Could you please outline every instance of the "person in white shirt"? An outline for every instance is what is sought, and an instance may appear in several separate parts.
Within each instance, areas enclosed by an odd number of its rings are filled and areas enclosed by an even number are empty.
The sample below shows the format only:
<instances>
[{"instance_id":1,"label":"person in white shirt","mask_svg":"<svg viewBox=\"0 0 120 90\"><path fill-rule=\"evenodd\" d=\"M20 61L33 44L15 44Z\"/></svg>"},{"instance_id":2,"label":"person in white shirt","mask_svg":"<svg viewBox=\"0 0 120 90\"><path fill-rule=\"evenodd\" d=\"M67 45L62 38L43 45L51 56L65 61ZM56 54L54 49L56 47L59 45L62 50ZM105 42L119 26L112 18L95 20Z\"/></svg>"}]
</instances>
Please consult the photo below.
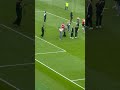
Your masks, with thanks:
<instances>
[{"instance_id":1,"label":"person in white shirt","mask_svg":"<svg viewBox=\"0 0 120 90\"><path fill-rule=\"evenodd\" d=\"M62 36L63 28L60 28L59 26L60 37L59 35L60 40L62 40Z\"/></svg>"},{"instance_id":2,"label":"person in white shirt","mask_svg":"<svg viewBox=\"0 0 120 90\"><path fill-rule=\"evenodd\" d=\"M47 16L46 11L44 11L44 22L46 22L46 20Z\"/></svg>"}]
</instances>

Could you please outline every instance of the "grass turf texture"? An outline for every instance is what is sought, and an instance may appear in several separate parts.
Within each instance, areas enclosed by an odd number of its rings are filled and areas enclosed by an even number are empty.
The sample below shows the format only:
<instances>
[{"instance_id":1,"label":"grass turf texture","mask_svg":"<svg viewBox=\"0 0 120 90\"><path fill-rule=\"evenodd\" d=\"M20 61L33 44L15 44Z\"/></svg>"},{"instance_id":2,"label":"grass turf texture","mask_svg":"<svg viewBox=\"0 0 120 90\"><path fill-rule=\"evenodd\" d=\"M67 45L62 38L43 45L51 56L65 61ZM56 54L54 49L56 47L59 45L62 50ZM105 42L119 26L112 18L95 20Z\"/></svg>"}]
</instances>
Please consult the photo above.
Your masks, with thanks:
<instances>
[{"instance_id":1,"label":"grass turf texture","mask_svg":"<svg viewBox=\"0 0 120 90\"><path fill-rule=\"evenodd\" d=\"M25 4L29 4L28 5L24 7L23 12L22 22L20 27L17 27L12 24L16 17L15 10L15 8L16 0L8 1L1 0L0 3L1 8L0 9L1 12L0 17L0 42L1 40L0 49L0 79L2 78L4 80L18 88L24 90L33 90L34 88L34 64L30 65L12 66L8 66L8 68L6 65L11 65L29 63L34 63L34 57L33 59L34 53L34 42L30 40L25 37L18 34L8 28L5 27L1 25L2 24L3 24L13 29L18 32L20 32L32 38L34 38L34 1L32 0L31 1L27 0L23 1ZM14 90L11 86L5 83L0 80L0 86L0 90ZM2 66L6 66L6 67L1 67Z\"/></svg>"},{"instance_id":2,"label":"grass turf texture","mask_svg":"<svg viewBox=\"0 0 120 90\"><path fill-rule=\"evenodd\" d=\"M69 0L69 10L67 11L64 10L66 0L54 0L56 1L50 0L36 0L35 5L35 36L36 34L35 47L36 59L53 69L71 80L80 79L84 78L85 76L85 38L81 25L80 28L79 35L77 39L73 39L73 40L69 38L70 36L68 32L67 33L67 37L62 39L63 40L59 40L59 33L58 28L61 24L63 22L66 24L68 21L70 14L71 11L73 11L74 19L73 18L74 23L72 23L72 26L75 25L75 24L77 17L84 18L85 18L85 5L84 0L80 1L81 0ZM44 66L40 64L36 61L35 79L36 83L36 90L57 90L55 89L62 90L72 90L74 89L79 90L83 90L83 89L74 84L67 80L62 77ZM43 24L43 15L45 9L47 12L47 21L45 24L45 36L42 40L41 38L40 40L41 28ZM82 81L73 81L84 88L85 84L84 80L80 80ZM53 45L49 44L51 43L55 45ZM59 51L63 51L63 52L59 52ZM47 42L43 41L46 40ZM64 51L65 49L67 52Z\"/></svg>"},{"instance_id":3,"label":"grass turf texture","mask_svg":"<svg viewBox=\"0 0 120 90\"><path fill-rule=\"evenodd\" d=\"M94 11L93 18L94 29L92 30L87 30L86 33L86 54L85 52L86 58L86 64L88 73L86 73L86 78L88 75L88 79L86 81L86 85L88 89L95 90L114 90L120 88L119 86L120 76L118 68L119 68L119 48L120 44L119 40L120 28L120 17L116 15L118 14L117 13L115 9L113 9L111 8L115 5L114 0L105 0L106 2L105 9L103 15L103 19L102 28L100 29L95 29L95 4L97 0L92 0L93 2Z\"/></svg>"},{"instance_id":4,"label":"grass turf texture","mask_svg":"<svg viewBox=\"0 0 120 90\"><path fill-rule=\"evenodd\" d=\"M34 62L31 56L26 55L26 53L32 54L33 55L31 51L32 43L33 43L32 41L27 39L27 38L20 36L22 35L17 34L14 32L0 25L1 29L0 27L1 32L0 33L0 38L3 39L1 45L2 46L4 47L1 47L1 51L5 52L1 55L0 72L0 79L2 78L4 80L10 83L11 84L12 84L16 87L20 89L22 88L24 90L29 88L29 85L33 86L33 82L31 82L28 84L24 84L29 82L27 81L34 81L34 78L31 77L34 77L34 64L28 65L18 65L17 67L16 64L33 63L34 63ZM9 85L5 83L0 80L0 86L1 84L0 89L3 90L9 90L5 88L8 88L11 90L15 90L14 89L10 89L10 85ZM16 66L5 66L7 65L14 65ZM24 43L24 45L22 44L21 46L21 43ZM10 37L6 37L8 36L10 35ZM24 50L24 51L23 53L23 48ZM26 49L24 49L25 48L26 46ZM12 40L12 44L11 42ZM28 75L29 73L29 77ZM4 87L5 89L3 89ZM32 90L32 88L30 89Z\"/></svg>"}]
</instances>

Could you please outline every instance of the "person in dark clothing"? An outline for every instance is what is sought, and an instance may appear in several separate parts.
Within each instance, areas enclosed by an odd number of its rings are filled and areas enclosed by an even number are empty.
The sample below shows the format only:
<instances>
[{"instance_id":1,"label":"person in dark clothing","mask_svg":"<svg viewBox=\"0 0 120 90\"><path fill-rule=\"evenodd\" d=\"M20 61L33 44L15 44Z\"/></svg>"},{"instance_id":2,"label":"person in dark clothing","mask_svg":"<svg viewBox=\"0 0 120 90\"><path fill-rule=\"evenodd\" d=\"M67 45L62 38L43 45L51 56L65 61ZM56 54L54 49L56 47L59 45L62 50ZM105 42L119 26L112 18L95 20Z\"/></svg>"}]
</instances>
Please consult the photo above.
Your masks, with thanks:
<instances>
[{"instance_id":1,"label":"person in dark clothing","mask_svg":"<svg viewBox=\"0 0 120 90\"><path fill-rule=\"evenodd\" d=\"M45 29L44 31L44 24L41 29L42 35L41 33L41 37L44 37L44 33Z\"/></svg>"},{"instance_id":2,"label":"person in dark clothing","mask_svg":"<svg viewBox=\"0 0 120 90\"><path fill-rule=\"evenodd\" d=\"M63 33L63 37L66 37L66 30L64 28Z\"/></svg>"},{"instance_id":3,"label":"person in dark clothing","mask_svg":"<svg viewBox=\"0 0 120 90\"><path fill-rule=\"evenodd\" d=\"M67 24L68 33L70 30L70 24L71 26L70 21L68 21Z\"/></svg>"},{"instance_id":4,"label":"person in dark clothing","mask_svg":"<svg viewBox=\"0 0 120 90\"><path fill-rule=\"evenodd\" d=\"M44 15L44 22L46 22L47 15L45 10Z\"/></svg>"},{"instance_id":5,"label":"person in dark clothing","mask_svg":"<svg viewBox=\"0 0 120 90\"><path fill-rule=\"evenodd\" d=\"M71 11L70 16L70 23L72 23L73 17L73 13Z\"/></svg>"},{"instance_id":6,"label":"person in dark clothing","mask_svg":"<svg viewBox=\"0 0 120 90\"><path fill-rule=\"evenodd\" d=\"M79 22L77 22L76 26L79 30Z\"/></svg>"},{"instance_id":7,"label":"person in dark clothing","mask_svg":"<svg viewBox=\"0 0 120 90\"><path fill-rule=\"evenodd\" d=\"M73 39L74 37L74 26L73 26L71 32L71 36L69 37Z\"/></svg>"},{"instance_id":8,"label":"person in dark clothing","mask_svg":"<svg viewBox=\"0 0 120 90\"><path fill-rule=\"evenodd\" d=\"M105 1L103 0L98 0L98 2L96 4L96 28L101 28L102 19L103 15L104 5L105 7Z\"/></svg>"},{"instance_id":9,"label":"person in dark clothing","mask_svg":"<svg viewBox=\"0 0 120 90\"><path fill-rule=\"evenodd\" d=\"M61 26L61 27L63 30L63 37L66 37L66 30L64 22L63 22Z\"/></svg>"},{"instance_id":10,"label":"person in dark clothing","mask_svg":"<svg viewBox=\"0 0 120 90\"><path fill-rule=\"evenodd\" d=\"M88 0L87 12L86 21L86 27L90 27L90 29L93 29L92 24L92 19L93 11L92 4L91 0Z\"/></svg>"},{"instance_id":11,"label":"person in dark clothing","mask_svg":"<svg viewBox=\"0 0 120 90\"><path fill-rule=\"evenodd\" d=\"M78 31L79 27L77 25L75 28L75 37L76 39L78 35Z\"/></svg>"},{"instance_id":12,"label":"person in dark clothing","mask_svg":"<svg viewBox=\"0 0 120 90\"><path fill-rule=\"evenodd\" d=\"M20 26L22 17L22 0L17 0L16 5L16 13L17 17L13 24L15 24L19 26Z\"/></svg>"},{"instance_id":13,"label":"person in dark clothing","mask_svg":"<svg viewBox=\"0 0 120 90\"><path fill-rule=\"evenodd\" d=\"M77 22L79 25L80 21L80 18L78 16L77 18Z\"/></svg>"},{"instance_id":14,"label":"person in dark clothing","mask_svg":"<svg viewBox=\"0 0 120 90\"><path fill-rule=\"evenodd\" d=\"M115 5L112 7L116 9L118 14L116 15L119 16L120 16L120 0L113 0L115 1Z\"/></svg>"}]
</instances>

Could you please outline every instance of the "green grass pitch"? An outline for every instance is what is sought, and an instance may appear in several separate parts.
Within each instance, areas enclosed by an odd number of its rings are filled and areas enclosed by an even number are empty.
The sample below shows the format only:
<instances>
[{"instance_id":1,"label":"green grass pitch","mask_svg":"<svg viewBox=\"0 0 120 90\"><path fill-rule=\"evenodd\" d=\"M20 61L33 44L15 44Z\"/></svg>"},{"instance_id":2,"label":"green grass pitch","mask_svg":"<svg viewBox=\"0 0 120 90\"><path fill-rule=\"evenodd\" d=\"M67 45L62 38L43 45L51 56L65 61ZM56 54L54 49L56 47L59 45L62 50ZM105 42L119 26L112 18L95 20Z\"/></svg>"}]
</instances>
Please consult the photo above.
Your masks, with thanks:
<instances>
[{"instance_id":1,"label":"green grass pitch","mask_svg":"<svg viewBox=\"0 0 120 90\"><path fill-rule=\"evenodd\" d=\"M16 17L15 8L16 4L16 0L8 1L7 2L3 0L1 0L0 5L1 6L0 11L1 11L0 18L0 42L1 40L0 49L1 54L0 57L0 90L34 90L34 70L34 63L33 57L34 53L34 42L31 40L25 37L26 36L30 37L30 38L34 39L34 30L35 32L34 25L34 0L25 0L22 2L28 5L23 8L23 15L21 25L20 27L17 27L12 24L14 21ZM33 64L27 64L29 63L33 63Z\"/></svg>"},{"instance_id":2,"label":"green grass pitch","mask_svg":"<svg viewBox=\"0 0 120 90\"><path fill-rule=\"evenodd\" d=\"M67 37L66 37L61 40L59 40L59 33L58 28L61 24L63 22L66 24L68 22L70 13L72 10L74 17L73 22L71 26L75 25L77 17L80 17L81 21L84 17L85 19L85 1L83 0L36 0L35 3L35 56L36 60L35 75L35 83L36 81L35 88L37 90L84 90L85 86L85 34L83 31L81 26L78 34L78 38L76 39L71 39L69 38L70 36L69 32L67 32ZM45 24L45 34L44 38L42 38L40 37L41 33L41 28L43 24L43 16L44 12L42 11L46 11L47 13L47 21ZM63 9L65 8L65 3L68 2L69 4L69 9L67 10Z\"/></svg>"}]
</instances>

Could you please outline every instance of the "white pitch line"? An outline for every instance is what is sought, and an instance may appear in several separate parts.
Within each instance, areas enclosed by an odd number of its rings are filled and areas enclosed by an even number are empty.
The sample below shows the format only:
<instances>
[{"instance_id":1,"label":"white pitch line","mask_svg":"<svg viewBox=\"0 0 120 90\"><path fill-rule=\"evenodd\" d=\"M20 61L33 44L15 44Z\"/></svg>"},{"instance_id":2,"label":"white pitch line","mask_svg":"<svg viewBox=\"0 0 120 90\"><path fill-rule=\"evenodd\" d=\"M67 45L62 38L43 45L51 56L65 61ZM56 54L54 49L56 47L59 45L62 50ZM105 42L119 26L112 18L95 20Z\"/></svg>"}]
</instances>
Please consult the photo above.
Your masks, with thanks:
<instances>
[{"instance_id":1,"label":"white pitch line","mask_svg":"<svg viewBox=\"0 0 120 90\"><path fill-rule=\"evenodd\" d=\"M64 51L65 52L67 51L63 49L47 41L37 36L34 36L37 38L53 46Z\"/></svg>"},{"instance_id":2,"label":"white pitch line","mask_svg":"<svg viewBox=\"0 0 120 90\"><path fill-rule=\"evenodd\" d=\"M47 13L56 17L63 19L67 21L69 21L69 19L64 18L60 16L53 14L49 12L45 12ZM44 12L44 11L37 10L34 12ZM77 23L75 22L73 21L73 23Z\"/></svg>"},{"instance_id":3,"label":"white pitch line","mask_svg":"<svg viewBox=\"0 0 120 90\"><path fill-rule=\"evenodd\" d=\"M49 12L46 12L49 14L54 16L68 21L69 19L64 18L60 16L53 14ZM39 13L40 12L45 12L43 11L38 10L34 11ZM86 39L82 36L80 37L84 40ZM71 21L74 23L77 23L73 21ZM38 20L37 19L37 21L38 21ZM81 24L81 26L82 26L82 25Z\"/></svg>"},{"instance_id":4,"label":"white pitch line","mask_svg":"<svg viewBox=\"0 0 120 90\"><path fill-rule=\"evenodd\" d=\"M55 52L51 52L39 53L34 54L36 55L48 54L60 53L64 53L66 51L57 51Z\"/></svg>"},{"instance_id":5,"label":"white pitch line","mask_svg":"<svg viewBox=\"0 0 120 90\"><path fill-rule=\"evenodd\" d=\"M66 77L59 73L54 70L46 65L42 63L36 59L35 60L48 68L61 76L71 82L84 90L85 90L85 88L79 85ZM33 41L35 40L31 38L26 35L23 34L7 26L3 24L0 24L2 26L13 31L13 32L17 32L16 33L21 35ZM65 50L47 41L36 36L35 37L39 38L39 39L44 41L56 47L61 49L62 50L66 52ZM19 90L21 89L16 89ZM8 84L9 84L9 83L8 82ZM11 84L10 83L10 85L11 85ZM12 86L13 86L13 85L12 84Z\"/></svg>"},{"instance_id":6,"label":"white pitch line","mask_svg":"<svg viewBox=\"0 0 120 90\"><path fill-rule=\"evenodd\" d=\"M4 65L0 66L0 68L9 67L20 66L31 65L36 63L23 63L25 64L20 64L8 65Z\"/></svg>"},{"instance_id":7,"label":"white pitch line","mask_svg":"<svg viewBox=\"0 0 120 90\"><path fill-rule=\"evenodd\" d=\"M84 81L85 79L84 77L83 79L79 79L73 80L71 81Z\"/></svg>"},{"instance_id":8,"label":"white pitch line","mask_svg":"<svg viewBox=\"0 0 120 90\"><path fill-rule=\"evenodd\" d=\"M72 83L81 88L84 90L85 90L85 88L79 85L68 78L56 71L43 63L36 59L35 58L36 61L49 69L59 75Z\"/></svg>"},{"instance_id":9,"label":"white pitch line","mask_svg":"<svg viewBox=\"0 0 120 90\"><path fill-rule=\"evenodd\" d=\"M18 33L18 34L23 36L33 41L35 40L25 35L24 34L17 31L3 24L0 24L2 26L16 33Z\"/></svg>"},{"instance_id":10,"label":"white pitch line","mask_svg":"<svg viewBox=\"0 0 120 90\"><path fill-rule=\"evenodd\" d=\"M25 37L33 41L35 40L30 37L26 35L24 35L24 34L17 31L3 24L0 24L2 26L12 31ZM38 37L38 36L34 36L41 40L53 46L62 50L66 52L65 50L49 42L45 40Z\"/></svg>"},{"instance_id":11,"label":"white pitch line","mask_svg":"<svg viewBox=\"0 0 120 90\"><path fill-rule=\"evenodd\" d=\"M110 9L106 7L105 7L104 9Z\"/></svg>"},{"instance_id":12,"label":"white pitch line","mask_svg":"<svg viewBox=\"0 0 120 90\"><path fill-rule=\"evenodd\" d=\"M2 81L12 87L16 89L17 90L21 90L10 83L6 81L1 78L0 77L0 81Z\"/></svg>"}]
</instances>

